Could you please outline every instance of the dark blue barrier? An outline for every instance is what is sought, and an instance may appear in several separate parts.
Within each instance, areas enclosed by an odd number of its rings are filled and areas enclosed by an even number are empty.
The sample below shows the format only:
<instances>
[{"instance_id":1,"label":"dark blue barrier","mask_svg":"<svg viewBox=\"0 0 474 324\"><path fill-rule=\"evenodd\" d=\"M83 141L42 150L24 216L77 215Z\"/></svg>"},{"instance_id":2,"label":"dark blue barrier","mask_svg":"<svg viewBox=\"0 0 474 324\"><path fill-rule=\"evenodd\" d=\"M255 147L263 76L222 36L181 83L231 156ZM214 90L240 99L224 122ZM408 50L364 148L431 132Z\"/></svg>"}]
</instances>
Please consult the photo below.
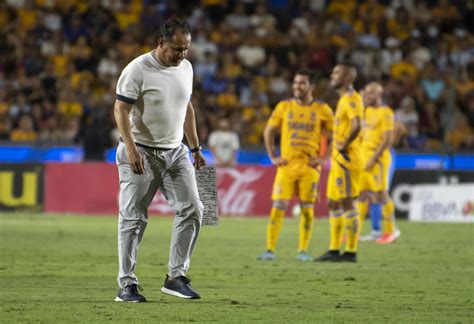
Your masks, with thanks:
<instances>
[{"instance_id":1,"label":"dark blue barrier","mask_svg":"<svg viewBox=\"0 0 474 324\"><path fill-rule=\"evenodd\" d=\"M0 163L23 163L27 162L31 163L38 162L82 162L84 155L83 149L80 147L41 147L19 146L0 146ZM449 170L474 170L474 154L463 154L447 156L448 155L421 153L417 154L413 153L397 153L396 158L396 169L429 169L434 170L438 169ZM240 150L237 156L239 164L247 164L270 165L270 160L264 150ZM105 161L109 163L115 163L115 147L106 151L105 156ZM214 159L209 150L204 150L203 152L208 164L214 164Z\"/></svg>"}]
</instances>

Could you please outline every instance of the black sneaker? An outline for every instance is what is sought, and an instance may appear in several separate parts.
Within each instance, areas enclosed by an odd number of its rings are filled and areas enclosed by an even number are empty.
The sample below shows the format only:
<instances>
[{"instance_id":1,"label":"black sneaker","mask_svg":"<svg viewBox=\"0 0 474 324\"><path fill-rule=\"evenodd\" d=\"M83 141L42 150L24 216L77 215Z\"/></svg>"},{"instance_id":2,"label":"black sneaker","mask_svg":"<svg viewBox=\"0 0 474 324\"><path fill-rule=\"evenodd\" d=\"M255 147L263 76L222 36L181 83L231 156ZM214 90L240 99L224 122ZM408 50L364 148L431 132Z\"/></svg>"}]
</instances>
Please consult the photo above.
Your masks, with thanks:
<instances>
[{"instance_id":1,"label":"black sneaker","mask_svg":"<svg viewBox=\"0 0 474 324\"><path fill-rule=\"evenodd\" d=\"M146 302L146 301L145 297L138 292L137 287L141 290L143 290L141 287L136 284L131 284L119 290L117 297L115 299L116 302Z\"/></svg>"},{"instance_id":2,"label":"black sneaker","mask_svg":"<svg viewBox=\"0 0 474 324\"><path fill-rule=\"evenodd\" d=\"M313 261L318 262L335 262L335 260L339 258L339 250L329 250L324 254L319 257L314 259Z\"/></svg>"},{"instance_id":3,"label":"black sneaker","mask_svg":"<svg viewBox=\"0 0 474 324\"><path fill-rule=\"evenodd\" d=\"M334 262L349 262L356 263L357 261L357 253L355 252L345 252L345 253L339 256Z\"/></svg>"},{"instance_id":4,"label":"black sneaker","mask_svg":"<svg viewBox=\"0 0 474 324\"><path fill-rule=\"evenodd\" d=\"M190 299L199 299L201 298L199 294L191 288L190 279L184 276L180 276L170 280L167 274L163 287L161 288L161 292L181 298Z\"/></svg>"}]
</instances>

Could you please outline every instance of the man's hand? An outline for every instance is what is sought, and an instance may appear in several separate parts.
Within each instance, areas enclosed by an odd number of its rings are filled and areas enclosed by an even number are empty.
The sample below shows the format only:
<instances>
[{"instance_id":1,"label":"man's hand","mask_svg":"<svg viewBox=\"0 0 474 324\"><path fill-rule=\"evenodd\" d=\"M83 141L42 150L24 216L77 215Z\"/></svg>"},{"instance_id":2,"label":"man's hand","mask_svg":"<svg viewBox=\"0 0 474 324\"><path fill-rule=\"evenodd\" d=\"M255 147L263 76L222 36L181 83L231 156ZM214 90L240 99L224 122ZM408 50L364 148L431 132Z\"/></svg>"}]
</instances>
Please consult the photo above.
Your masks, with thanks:
<instances>
[{"instance_id":1,"label":"man's hand","mask_svg":"<svg viewBox=\"0 0 474 324\"><path fill-rule=\"evenodd\" d=\"M336 143L336 149L341 152L344 152L346 148L346 147L345 143L343 143L339 142L341 143Z\"/></svg>"},{"instance_id":2,"label":"man's hand","mask_svg":"<svg viewBox=\"0 0 474 324\"><path fill-rule=\"evenodd\" d=\"M272 164L278 167L287 165L288 163L289 162L285 159L280 157L274 157L276 158L271 158L271 160Z\"/></svg>"},{"instance_id":3,"label":"man's hand","mask_svg":"<svg viewBox=\"0 0 474 324\"><path fill-rule=\"evenodd\" d=\"M376 161L372 158L368 161L368 162L365 168L365 171L367 171L371 170L374 165Z\"/></svg>"},{"instance_id":4,"label":"man's hand","mask_svg":"<svg viewBox=\"0 0 474 324\"><path fill-rule=\"evenodd\" d=\"M194 165L195 169L200 169L200 168L205 166L206 164L205 158L204 157L201 151L196 151L198 152L192 153L192 154L194 161Z\"/></svg>"},{"instance_id":5,"label":"man's hand","mask_svg":"<svg viewBox=\"0 0 474 324\"><path fill-rule=\"evenodd\" d=\"M320 165L324 162L324 158L317 156L312 156L314 157L310 157L308 164L310 167L315 168L319 165Z\"/></svg>"},{"instance_id":6,"label":"man's hand","mask_svg":"<svg viewBox=\"0 0 474 324\"><path fill-rule=\"evenodd\" d=\"M145 169L144 164L144 159L142 155L139 152L135 144L134 146L126 147L128 160L131 167L133 173L138 174L143 174Z\"/></svg>"}]
</instances>

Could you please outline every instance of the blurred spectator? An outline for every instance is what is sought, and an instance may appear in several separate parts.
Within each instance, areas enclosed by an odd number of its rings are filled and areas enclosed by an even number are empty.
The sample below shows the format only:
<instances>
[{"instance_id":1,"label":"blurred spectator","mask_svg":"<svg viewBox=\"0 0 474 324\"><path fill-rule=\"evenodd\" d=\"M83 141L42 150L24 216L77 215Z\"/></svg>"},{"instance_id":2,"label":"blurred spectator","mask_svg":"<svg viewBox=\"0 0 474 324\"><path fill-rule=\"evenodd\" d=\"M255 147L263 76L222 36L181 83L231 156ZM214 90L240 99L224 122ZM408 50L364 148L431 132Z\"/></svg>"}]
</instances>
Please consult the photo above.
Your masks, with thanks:
<instances>
[{"instance_id":1,"label":"blurred spectator","mask_svg":"<svg viewBox=\"0 0 474 324\"><path fill-rule=\"evenodd\" d=\"M419 128L422 134L426 134L428 142L427 143L427 148L433 150L437 150L441 149L442 131L440 119L440 115L437 106L433 101L425 103L420 112L420 119Z\"/></svg>"},{"instance_id":2,"label":"blurred spectator","mask_svg":"<svg viewBox=\"0 0 474 324\"><path fill-rule=\"evenodd\" d=\"M257 38L252 36L245 38L243 44L237 48L237 52L236 53L237 57L241 63L244 67L249 68L253 70L258 68L265 61L266 55L264 48L260 45Z\"/></svg>"},{"instance_id":3,"label":"blurred spectator","mask_svg":"<svg viewBox=\"0 0 474 324\"><path fill-rule=\"evenodd\" d=\"M267 7L263 2L259 2L256 6L255 12L253 14L250 18L250 24L253 29L254 27L255 33L257 36L262 38L267 36L274 30L276 23L276 18L267 12Z\"/></svg>"},{"instance_id":4,"label":"blurred spectator","mask_svg":"<svg viewBox=\"0 0 474 324\"><path fill-rule=\"evenodd\" d=\"M215 158L216 166L225 167L230 167L235 166L236 162L236 154L240 146L239 138L237 133L231 129L231 125L228 119L223 118L218 121L217 129L210 133L208 143L210 149Z\"/></svg>"},{"instance_id":5,"label":"blurred spectator","mask_svg":"<svg viewBox=\"0 0 474 324\"><path fill-rule=\"evenodd\" d=\"M385 48L380 52L381 58L380 57L381 63L381 71L387 75L390 73L390 69L393 64L399 61L401 61L402 57L402 52L400 48L399 49L400 44L399 40L393 37L390 37L385 40Z\"/></svg>"},{"instance_id":6,"label":"blurred spectator","mask_svg":"<svg viewBox=\"0 0 474 324\"><path fill-rule=\"evenodd\" d=\"M42 143L49 144L55 143L57 144L62 142L63 138L59 125L58 117L56 115L47 116L44 122L44 127L42 127L39 133L39 139Z\"/></svg>"},{"instance_id":7,"label":"blurred spectator","mask_svg":"<svg viewBox=\"0 0 474 324\"><path fill-rule=\"evenodd\" d=\"M104 159L105 155L105 151L110 145L110 129L108 124L106 108L103 105L96 97L90 97L85 107L85 112L82 118L80 133L80 138L82 139L84 151L84 156L85 160L95 160L99 161Z\"/></svg>"},{"instance_id":8,"label":"blurred spectator","mask_svg":"<svg viewBox=\"0 0 474 324\"><path fill-rule=\"evenodd\" d=\"M446 85L443 79L439 77L439 74L437 73L433 64L430 64L426 66L423 77L421 81L421 85L425 94L430 101L435 102L440 98L445 89Z\"/></svg>"},{"instance_id":9,"label":"blurred spectator","mask_svg":"<svg viewBox=\"0 0 474 324\"><path fill-rule=\"evenodd\" d=\"M216 73L218 65L214 52L209 50L205 52L204 52L202 61L197 61L194 65L194 73L198 82L200 82L204 79L212 76Z\"/></svg>"},{"instance_id":10,"label":"blurred spectator","mask_svg":"<svg viewBox=\"0 0 474 324\"><path fill-rule=\"evenodd\" d=\"M102 57L99 62L97 69L97 73L99 77L106 80L110 78L115 78L117 77L119 72L118 59L118 54L116 50L112 48L108 50L107 55Z\"/></svg>"},{"instance_id":11,"label":"blurred spectator","mask_svg":"<svg viewBox=\"0 0 474 324\"><path fill-rule=\"evenodd\" d=\"M15 122L19 116L22 115L28 114L31 112L31 108L30 104L28 104L24 95L18 95L17 100L17 102L12 104L9 109L9 114L12 118Z\"/></svg>"},{"instance_id":12,"label":"blurred spectator","mask_svg":"<svg viewBox=\"0 0 474 324\"><path fill-rule=\"evenodd\" d=\"M25 114L20 116L17 127L13 129L10 135L10 140L14 142L34 142L39 137L33 126L33 121L30 116Z\"/></svg>"},{"instance_id":13,"label":"blurred spectator","mask_svg":"<svg viewBox=\"0 0 474 324\"><path fill-rule=\"evenodd\" d=\"M466 117L462 114L456 114L454 125L453 129L446 133L446 142L450 147L452 149L456 150L463 149L470 150L474 149L474 133L472 129L469 125Z\"/></svg>"},{"instance_id":14,"label":"blurred spectator","mask_svg":"<svg viewBox=\"0 0 474 324\"><path fill-rule=\"evenodd\" d=\"M227 14L226 21L227 25L236 30L242 31L246 29L250 26L250 17L246 14L245 9L245 4L242 2L238 1L234 6L234 8L232 12L228 15Z\"/></svg>"},{"instance_id":15,"label":"blurred spectator","mask_svg":"<svg viewBox=\"0 0 474 324\"><path fill-rule=\"evenodd\" d=\"M410 97L406 97L402 100L400 108L396 112L396 120L400 122L404 126L407 131L407 137L408 141L405 145L409 148L416 149L422 148L424 143L424 138L420 136L419 127L419 117L416 108L414 99Z\"/></svg>"}]
</instances>

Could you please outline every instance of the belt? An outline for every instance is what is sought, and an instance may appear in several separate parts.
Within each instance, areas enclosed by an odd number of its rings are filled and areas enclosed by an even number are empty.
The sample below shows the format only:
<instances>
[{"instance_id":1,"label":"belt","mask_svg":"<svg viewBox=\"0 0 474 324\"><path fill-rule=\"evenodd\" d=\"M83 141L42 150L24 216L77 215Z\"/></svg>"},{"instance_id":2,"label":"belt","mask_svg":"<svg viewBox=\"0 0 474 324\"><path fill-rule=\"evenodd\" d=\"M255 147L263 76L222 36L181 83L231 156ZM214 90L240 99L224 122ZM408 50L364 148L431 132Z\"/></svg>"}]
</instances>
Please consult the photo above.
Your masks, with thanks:
<instances>
[{"instance_id":1,"label":"belt","mask_svg":"<svg viewBox=\"0 0 474 324\"><path fill-rule=\"evenodd\" d=\"M155 150L164 151L168 151L174 149L172 148L167 148L155 147L149 146L135 142L135 145L143 148ZM119 139L120 142L124 143L124 142L121 136Z\"/></svg>"}]
</instances>

